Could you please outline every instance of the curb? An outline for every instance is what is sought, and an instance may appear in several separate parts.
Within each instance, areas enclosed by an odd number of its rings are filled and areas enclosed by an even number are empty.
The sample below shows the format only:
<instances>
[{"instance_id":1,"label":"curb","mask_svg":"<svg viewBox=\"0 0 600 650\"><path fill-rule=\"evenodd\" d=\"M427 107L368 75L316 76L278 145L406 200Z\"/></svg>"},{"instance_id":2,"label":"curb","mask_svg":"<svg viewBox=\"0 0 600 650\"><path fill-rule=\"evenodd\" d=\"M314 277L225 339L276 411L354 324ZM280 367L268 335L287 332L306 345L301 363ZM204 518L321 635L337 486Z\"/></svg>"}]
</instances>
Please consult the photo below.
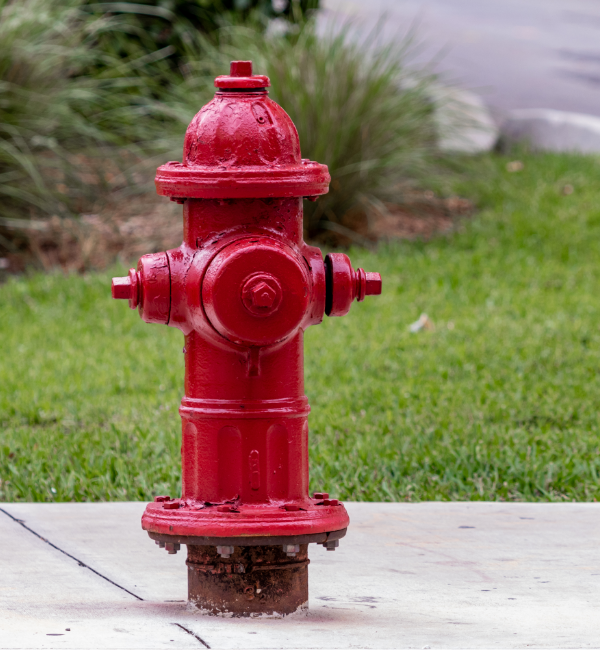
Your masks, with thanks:
<instances>
[{"instance_id":1,"label":"curb","mask_svg":"<svg viewBox=\"0 0 600 650\"><path fill-rule=\"evenodd\" d=\"M502 137L508 142L527 141L533 149L543 151L585 153L600 153L600 117L584 114L547 109L521 109L512 111L502 126Z\"/></svg>"}]
</instances>

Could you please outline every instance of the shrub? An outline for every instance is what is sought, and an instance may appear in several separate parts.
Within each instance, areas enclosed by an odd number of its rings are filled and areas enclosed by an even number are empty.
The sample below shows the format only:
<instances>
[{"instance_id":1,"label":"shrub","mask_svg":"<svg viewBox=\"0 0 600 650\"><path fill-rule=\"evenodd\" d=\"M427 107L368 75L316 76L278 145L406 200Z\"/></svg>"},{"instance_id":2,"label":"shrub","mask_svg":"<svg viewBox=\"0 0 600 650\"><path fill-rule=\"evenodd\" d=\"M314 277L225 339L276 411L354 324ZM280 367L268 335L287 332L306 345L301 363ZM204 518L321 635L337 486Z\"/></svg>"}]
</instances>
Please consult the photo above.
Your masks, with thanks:
<instances>
[{"instance_id":1,"label":"shrub","mask_svg":"<svg viewBox=\"0 0 600 650\"><path fill-rule=\"evenodd\" d=\"M305 226L309 236L338 241L340 234L359 242L365 239L354 234L356 230L366 231L364 223L372 206L387 202L401 203L415 182L431 173L438 155L436 127L430 89L435 77L427 71L408 66L413 40L410 36L395 42L382 42L379 27L362 39L350 26L318 36L313 22L307 22L297 35L263 37L253 29L234 27L221 30L218 47L205 42L204 57L190 66L192 72L188 77L188 102L197 103L196 81L226 72L229 59L253 59L256 72L267 74L271 80L271 96L289 113L299 132L303 156L327 164L332 177L330 193L305 206Z\"/></svg>"},{"instance_id":2,"label":"shrub","mask_svg":"<svg viewBox=\"0 0 600 650\"><path fill-rule=\"evenodd\" d=\"M271 19L287 20L291 23L301 23L318 8L320 0L138 0L134 2L83 0L85 8L96 16L119 17L112 30L104 30L96 43L100 49L125 59L142 50L148 56L161 49L167 50L171 69L179 69L188 51L190 43L196 41L195 32L210 34L222 27L224 23L251 23L258 28L265 28Z\"/></svg>"},{"instance_id":3,"label":"shrub","mask_svg":"<svg viewBox=\"0 0 600 650\"><path fill-rule=\"evenodd\" d=\"M111 25L104 19L93 19L79 10L79 0L0 0L0 194L2 205L0 227L8 225L6 219L22 219L34 216L65 216L78 213L101 192L97 188L122 169L122 159L132 159L150 143L154 146L162 144L160 116L166 110L153 100L154 87L152 77L144 74L144 58L123 61L93 48L98 35ZM106 64L104 72L94 77L82 76L81 72L99 60ZM10 247L5 233L1 242Z\"/></svg>"},{"instance_id":4,"label":"shrub","mask_svg":"<svg viewBox=\"0 0 600 650\"><path fill-rule=\"evenodd\" d=\"M64 183L60 173L66 169L61 164L66 157L65 141L71 141L82 126L77 114L73 112L67 96L69 92L69 73L72 69L72 61L84 59L85 53L81 47L81 32L77 24L75 2L51 3L44 0L26 0L20 3L0 0L0 194L3 198L3 215L26 217L30 207L50 214L64 212L62 201L58 199L59 190L50 184L47 176L54 176L60 184Z\"/></svg>"},{"instance_id":5,"label":"shrub","mask_svg":"<svg viewBox=\"0 0 600 650\"><path fill-rule=\"evenodd\" d=\"M283 35L275 30L229 24L210 36L188 28L178 70L172 70L171 45L149 53L132 39L126 53L101 46L105 36L128 32L127 17L105 14L92 16L81 8L80 0L0 0L0 196L4 197L0 217L0 245L9 249L29 244L8 229L19 219L34 217L74 217L97 209L94 204L118 187L125 193L150 189L153 167L168 158L180 158L184 131L193 116L214 93L213 78L227 71L231 59L254 59L256 71L271 76L271 96L286 109L298 128L304 157L328 164L332 177L330 192L315 203L306 203L305 224L308 236L330 243L365 242L372 236L367 225L374 206L385 212L385 202L401 203L418 180L429 176L437 160L436 133L430 90L432 75L408 66L412 42L410 37L396 43L381 43L378 29L361 40L350 27L320 36L310 20Z\"/></svg>"}]
</instances>

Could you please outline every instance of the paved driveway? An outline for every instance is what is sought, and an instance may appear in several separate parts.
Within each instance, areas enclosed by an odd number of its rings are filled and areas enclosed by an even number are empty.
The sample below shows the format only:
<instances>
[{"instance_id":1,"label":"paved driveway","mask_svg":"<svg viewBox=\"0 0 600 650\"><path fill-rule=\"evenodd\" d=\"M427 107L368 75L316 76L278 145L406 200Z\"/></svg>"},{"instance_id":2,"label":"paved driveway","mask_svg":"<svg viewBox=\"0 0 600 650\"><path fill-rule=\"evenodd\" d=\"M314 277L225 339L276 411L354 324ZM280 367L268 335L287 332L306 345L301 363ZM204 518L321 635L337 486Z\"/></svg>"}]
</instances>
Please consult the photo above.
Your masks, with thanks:
<instances>
[{"instance_id":1,"label":"paved driveway","mask_svg":"<svg viewBox=\"0 0 600 650\"><path fill-rule=\"evenodd\" d=\"M518 108L549 108L600 115L600 0L321 0L327 14L337 22L349 16L360 18L360 25L372 25L383 12L387 13L385 32L391 39L406 30L413 21L419 20L421 37L427 45L423 56L429 58L445 49L445 54L438 67L448 78L460 81L463 86L477 91L499 113Z\"/></svg>"}]
</instances>

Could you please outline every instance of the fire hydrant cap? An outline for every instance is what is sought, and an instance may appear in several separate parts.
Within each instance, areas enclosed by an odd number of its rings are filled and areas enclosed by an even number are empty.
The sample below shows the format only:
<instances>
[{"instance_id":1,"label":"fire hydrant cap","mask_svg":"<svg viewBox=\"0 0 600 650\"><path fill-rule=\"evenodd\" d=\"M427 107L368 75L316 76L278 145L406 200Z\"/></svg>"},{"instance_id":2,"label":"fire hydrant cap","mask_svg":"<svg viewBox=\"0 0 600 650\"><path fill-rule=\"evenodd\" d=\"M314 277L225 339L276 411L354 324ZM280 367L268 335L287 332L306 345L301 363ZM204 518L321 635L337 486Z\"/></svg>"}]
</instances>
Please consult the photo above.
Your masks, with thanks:
<instances>
[{"instance_id":1,"label":"fire hydrant cap","mask_svg":"<svg viewBox=\"0 0 600 650\"><path fill-rule=\"evenodd\" d=\"M219 89L213 100L203 107L190 124L186 132L182 162L170 162L158 168L155 181L158 194L178 199L193 198L217 199L236 198L275 198L313 196L327 193L330 180L327 166L301 158L299 137L294 124L283 108L269 98L265 89L269 84L268 78L262 75L252 75L251 61L233 61L229 76L217 77L215 84Z\"/></svg>"},{"instance_id":2,"label":"fire hydrant cap","mask_svg":"<svg viewBox=\"0 0 600 650\"><path fill-rule=\"evenodd\" d=\"M226 89L240 89L263 88L270 86L270 81L268 77L264 75L252 75L252 61L232 61L230 65L230 75L226 75L218 76L214 82L215 87Z\"/></svg>"},{"instance_id":3,"label":"fire hydrant cap","mask_svg":"<svg viewBox=\"0 0 600 650\"><path fill-rule=\"evenodd\" d=\"M254 237L236 240L217 254L208 268L202 284L202 300L208 318L215 330L228 339L237 343L258 346L268 346L284 339L299 327L305 314L309 298L309 281L303 260L282 244L269 237Z\"/></svg>"}]
</instances>

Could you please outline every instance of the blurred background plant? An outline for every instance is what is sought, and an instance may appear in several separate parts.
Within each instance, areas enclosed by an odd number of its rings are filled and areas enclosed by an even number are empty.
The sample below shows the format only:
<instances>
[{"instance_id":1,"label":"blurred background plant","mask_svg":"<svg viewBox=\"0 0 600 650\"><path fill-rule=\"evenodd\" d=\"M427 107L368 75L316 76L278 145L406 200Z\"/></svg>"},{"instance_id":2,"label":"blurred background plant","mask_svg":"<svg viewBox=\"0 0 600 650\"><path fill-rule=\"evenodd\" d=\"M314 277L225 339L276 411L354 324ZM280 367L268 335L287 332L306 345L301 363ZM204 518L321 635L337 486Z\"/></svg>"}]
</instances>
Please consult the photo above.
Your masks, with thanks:
<instances>
[{"instance_id":1,"label":"blurred background plant","mask_svg":"<svg viewBox=\"0 0 600 650\"><path fill-rule=\"evenodd\" d=\"M144 74L145 61L139 57L125 61L95 47L99 34L111 27L109 19L91 18L81 10L79 0L0 0L0 192L2 196L0 244L12 252L28 247L33 233L45 230L48 225L39 219L75 217L90 209L113 186L128 186L136 183L134 162L153 147L161 146L159 122L153 115L153 77ZM101 61L105 69L94 76L86 75L84 70L96 67Z\"/></svg>"},{"instance_id":2,"label":"blurred background plant","mask_svg":"<svg viewBox=\"0 0 600 650\"><path fill-rule=\"evenodd\" d=\"M97 17L112 19L113 29L103 31L96 43L100 49L125 59L138 55L140 51L152 56L164 49L168 50L170 68L177 71L185 68L190 52L190 46L196 42L196 34L212 34L225 25L238 24L251 24L259 30L266 30L272 21L276 21L276 31L287 33L295 31L318 10L319 0L213 0L139 0L132 2L83 0L82 7Z\"/></svg>"},{"instance_id":3,"label":"blurred background plant","mask_svg":"<svg viewBox=\"0 0 600 650\"><path fill-rule=\"evenodd\" d=\"M309 23L296 35L287 38L269 37L259 44L251 33L243 40L238 29L231 41L244 51L250 51L258 69L265 70L272 83L272 97L286 109L298 129L304 157L327 164L332 178L329 193L314 203L305 202L305 229L309 237L334 245L341 243L364 244L376 237L376 232L369 221L382 211L387 211L386 203L401 204L414 192L419 180L432 175L438 154L434 107L428 90L436 78L425 69L416 69L407 65L414 42L412 34L397 42L383 42L379 28L358 39L351 25L319 36Z\"/></svg>"},{"instance_id":4,"label":"blurred background plant","mask_svg":"<svg viewBox=\"0 0 600 650\"><path fill-rule=\"evenodd\" d=\"M166 159L180 159L183 134L192 117L214 94L213 78L227 71L230 59L253 59L256 71L271 76L271 96L287 110L298 128L304 156L328 164L333 178L329 195L306 205L305 231L308 237L332 245L356 243L368 245L385 234L385 228L420 211L433 219L430 231L451 226L453 215L470 210L470 204L438 199L432 190L441 161L432 88L437 80L427 69L409 66L415 38L410 34L394 43L383 43L379 28L361 38L352 25L319 34L314 19L319 0L187 0L124 2L95 2L85 0L0 0L0 238L0 245L10 260L79 269L107 266L117 256L128 260L138 254L176 244L181 232L174 208L154 196L152 185L154 168Z\"/></svg>"}]
</instances>

